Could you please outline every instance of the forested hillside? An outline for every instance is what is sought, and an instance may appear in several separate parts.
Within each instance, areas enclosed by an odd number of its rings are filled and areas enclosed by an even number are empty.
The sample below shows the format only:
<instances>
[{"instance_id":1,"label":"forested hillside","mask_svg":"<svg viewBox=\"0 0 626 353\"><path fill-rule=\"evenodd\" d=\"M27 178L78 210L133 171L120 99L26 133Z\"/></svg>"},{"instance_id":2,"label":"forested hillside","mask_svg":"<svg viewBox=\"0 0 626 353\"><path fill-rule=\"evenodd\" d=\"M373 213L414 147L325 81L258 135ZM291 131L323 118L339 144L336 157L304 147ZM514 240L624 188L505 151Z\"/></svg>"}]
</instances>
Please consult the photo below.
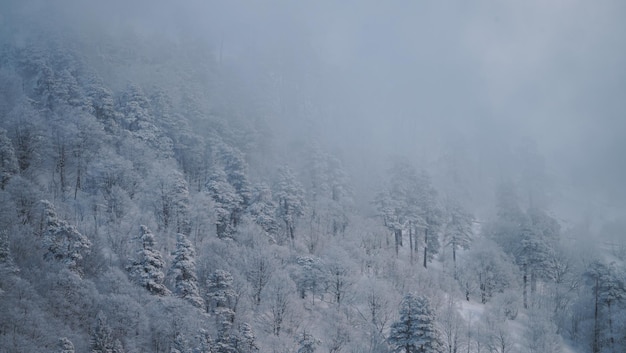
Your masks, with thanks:
<instances>
[{"instance_id":1,"label":"forested hillside","mask_svg":"<svg viewBox=\"0 0 626 353\"><path fill-rule=\"evenodd\" d=\"M0 46L0 352L154 352L177 353L326 352L498 352L622 352L626 350L626 246L623 222L606 217L603 223L561 217L565 189L552 185L544 157L533 143L522 144L509 167L489 159L490 154L451 134L451 144L415 135L426 147L417 158L410 149L377 160L342 149L348 139L331 143L346 122L333 126L333 115L349 112L336 103L346 83L326 87L333 66L312 55L304 65L310 70L297 75L272 60L290 60L289 54L274 52L253 65L243 64L253 49L191 36L165 35L159 30L142 30L132 26L86 25L79 14L61 20L44 16L48 6L21 6L5 4ZM359 134L358 121L351 131Z\"/></svg>"}]
</instances>

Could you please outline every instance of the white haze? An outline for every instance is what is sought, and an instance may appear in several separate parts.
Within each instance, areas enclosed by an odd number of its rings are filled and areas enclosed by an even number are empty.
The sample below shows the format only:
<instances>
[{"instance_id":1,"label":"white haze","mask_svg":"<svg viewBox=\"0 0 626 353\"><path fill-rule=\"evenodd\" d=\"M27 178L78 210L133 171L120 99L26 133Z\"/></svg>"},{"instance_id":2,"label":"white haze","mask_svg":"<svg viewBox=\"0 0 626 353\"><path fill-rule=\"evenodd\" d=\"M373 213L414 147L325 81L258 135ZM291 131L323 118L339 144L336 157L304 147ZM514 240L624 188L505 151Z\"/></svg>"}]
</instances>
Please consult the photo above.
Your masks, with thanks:
<instances>
[{"instance_id":1,"label":"white haze","mask_svg":"<svg viewBox=\"0 0 626 353\"><path fill-rule=\"evenodd\" d=\"M429 170L436 167L438 157L446 150L463 151L482 177L473 176L472 199L476 205L493 202L493 184L520 174L515 155L534 148L545 160L546 173L551 181L550 202L567 217L578 217L599 208L618 209L624 207L626 167L623 156L626 146L623 136L626 131L626 36L626 5L621 1L540 1L506 2L498 1L456 2L416 1L194 1L179 2L155 1L5 1L1 8L1 22L6 26L25 12L36 24L68 28L87 37L95 33L135 32L138 36L161 37L166 41L199 41L209 44L216 59L240 75L240 79L252 93L262 90L258 80L274 73L284 85L280 92L284 115L268 117L282 140L297 141L313 135L348 160L355 181L363 191L377 184L389 157L402 156Z\"/></svg>"}]
</instances>

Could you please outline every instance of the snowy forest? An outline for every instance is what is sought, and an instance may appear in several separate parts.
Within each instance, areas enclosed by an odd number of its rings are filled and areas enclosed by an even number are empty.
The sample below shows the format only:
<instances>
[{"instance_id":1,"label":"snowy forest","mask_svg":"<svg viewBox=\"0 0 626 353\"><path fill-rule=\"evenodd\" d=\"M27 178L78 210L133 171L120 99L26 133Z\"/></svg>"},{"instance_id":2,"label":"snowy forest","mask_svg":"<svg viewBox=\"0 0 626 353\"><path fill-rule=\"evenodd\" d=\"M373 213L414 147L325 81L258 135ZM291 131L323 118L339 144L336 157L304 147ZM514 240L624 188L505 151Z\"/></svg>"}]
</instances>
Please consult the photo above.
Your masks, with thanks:
<instances>
[{"instance_id":1,"label":"snowy forest","mask_svg":"<svg viewBox=\"0 0 626 353\"><path fill-rule=\"evenodd\" d=\"M426 2L243 1L150 1L6 0L0 2L0 353L26 352L157 353L584 353L626 352L626 116L626 6L622 1Z\"/></svg>"}]
</instances>

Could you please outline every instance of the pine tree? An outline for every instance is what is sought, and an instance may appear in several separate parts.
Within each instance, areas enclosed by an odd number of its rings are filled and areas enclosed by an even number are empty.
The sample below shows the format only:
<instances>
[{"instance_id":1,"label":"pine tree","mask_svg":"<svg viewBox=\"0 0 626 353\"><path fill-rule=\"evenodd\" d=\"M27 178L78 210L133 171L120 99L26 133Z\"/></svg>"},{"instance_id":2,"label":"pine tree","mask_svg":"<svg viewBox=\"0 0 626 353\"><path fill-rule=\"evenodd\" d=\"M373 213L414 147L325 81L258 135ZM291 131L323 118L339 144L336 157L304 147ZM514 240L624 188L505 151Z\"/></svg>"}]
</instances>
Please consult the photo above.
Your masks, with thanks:
<instances>
[{"instance_id":1,"label":"pine tree","mask_svg":"<svg viewBox=\"0 0 626 353\"><path fill-rule=\"evenodd\" d=\"M266 184L262 183L255 187L248 211L255 223L259 225L270 239L274 242L279 230L279 225L277 219L276 219L277 205L273 198L271 189Z\"/></svg>"},{"instance_id":2,"label":"pine tree","mask_svg":"<svg viewBox=\"0 0 626 353\"><path fill-rule=\"evenodd\" d=\"M296 353L314 353L321 342L311 334L305 330L297 337L299 347Z\"/></svg>"},{"instance_id":3,"label":"pine tree","mask_svg":"<svg viewBox=\"0 0 626 353\"><path fill-rule=\"evenodd\" d=\"M141 234L140 239L142 243L142 248L138 250L136 258L127 268L129 275L134 282L145 288L151 293L157 295L167 295L170 293L163 283L165 276L163 272L164 262L163 258L160 252L154 248L155 245L154 236L145 225L140 225Z\"/></svg>"},{"instance_id":4,"label":"pine tree","mask_svg":"<svg viewBox=\"0 0 626 353\"><path fill-rule=\"evenodd\" d=\"M91 339L91 353L124 353L124 351L120 341L114 338L111 329L108 324L106 315L101 311L99 311L96 317L96 321L92 330Z\"/></svg>"},{"instance_id":5,"label":"pine tree","mask_svg":"<svg viewBox=\"0 0 626 353\"><path fill-rule=\"evenodd\" d=\"M193 305L197 307L204 307L204 301L201 296L198 287L196 272L195 255L195 251L191 243L184 234L179 233L177 237L176 251L171 270L175 278L175 288L174 293L179 297L187 300Z\"/></svg>"},{"instance_id":6,"label":"pine tree","mask_svg":"<svg viewBox=\"0 0 626 353\"><path fill-rule=\"evenodd\" d=\"M590 264L585 274L584 274L591 286L594 296L595 307L594 310L594 323L592 351L595 353L601 351L604 341L600 335L608 336L608 344L610 349L614 349L616 339L614 335L613 312L616 304L620 303L626 299L626 281L624 281L624 273L616 266L615 262L607 263L596 260ZM600 326L604 321L608 326L606 330ZM602 309L606 308L606 312Z\"/></svg>"},{"instance_id":7,"label":"pine tree","mask_svg":"<svg viewBox=\"0 0 626 353\"><path fill-rule=\"evenodd\" d=\"M14 262L9 245L9 241L7 232L3 229L0 233L0 272L3 276L8 273L14 273L19 272L19 270Z\"/></svg>"},{"instance_id":8,"label":"pine tree","mask_svg":"<svg viewBox=\"0 0 626 353\"><path fill-rule=\"evenodd\" d=\"M170 353L191 353L191 350L189 348L189 344L187 340L182 332L177 331L174 336L174 339L170 348Z\"/></svg>"},{"instance_id":9,"label":"pine tree","mask_svg":"<svg viewBox=\"0 0 626 353\"><path fill-rule=\"evenodd\" d=\"M423 244L424 248L423 259L423 266L427 269L427 264L433 260L435 255L439 252L440 247L439 236L439 230L442 223L443 214L442 209L439 203L437 190L432 185L429 175L424 171L418 176L416 190L417 199L416 201L418 218L417 223L419 227L423 229L424 239Z\"/></svg>"},{"instance_id":10,"label":"pine tree","mask_svg":"<svg viewBox=\"0 0 626 353\"><path fill-rule=\"evenodd\" d=\"M6 130L0 128L0 190L4 190L11 177L19 172L19 167L17 158L12 144L10 139L8 138Z\"/></svg>"},{"instance_id":11,"label":"pine tree","mask_svg":"<svg viewBox=\"0 0 626 353\"><path fill-rule=\"evenodd\" d=\"M285 225L286 231L292 241L295 239L296 222L304 213L305 204L304 197L304 191L302 185L297 181L295 176L289 167L282 167L279 171L279 177L276 196L278 200L278 212Z\"/></svg>"},{"instance_id":12,"label":"pine tree","mask_svg":"<svg viewBox=\"0 0 626 353\"><path fill-rule=\"evenodd\" d=\"M131 132L132 136L144 142L157 151L161 157L167 158L173 156L173 151L172 142L170 138L164 135L163 131L156 125L155 117L151 114L150 103L140 86L132 84L128 86L120 99L121 105L119 108L123 115L122 122L122 127Z\"/></svg>"},{"instance_id":13,"label":"pine tree","mask_svg":"<svg viewBox=\"0 0 626 353\"><path fill-rule=\"evenodd\" d=\"M228 309L233 311L236 303L237 295L233 288L233 277L228 271L222 270L217 270L211 274L207 280L207 304L211 311L216 312L222 309Z\"/></svg>"},{"instance_id":14,"label":"pine tree","mask_svg":"<svg viewBox=\"0 0 626 353\"><path fill-rule=\"evenodd\" d=\"M226 238L231 237L235 230L234 215L242 202L241 196L237 194L235 189L227 180L225 172L218 169L212 174L208 183L207 188L214 202L214 209L216 213L216 230L218 238Z\"/></svg>"},{"instance_id":15,"label":"pine tree","mask_svg":"<svg viewBox=\"0 0 626 353\"><path fill-rule=\"evenodd\" d=\"M85 85L87 99L90 101L92 113L104 126L105 131L110 134L118 133L119 123L121 119L121 114L116 111L113 94L110 89L107 88L100 78L94 75L92 75L87 78L88 81Z\"/></svg>"},{"instance_id":16,"label":"pine tree","mask_svg":"<svg viewBox=\"0 0 626 353\"><path fill-rule=\"evenodd\" d=\"M443 346L439 332L436 326L436 319L434 311L431 307L429 300L425 297L412 294L408 294L403 299L400 306L400 320L392 324L388 341L392 346L394 352L401 353L436 353L441 352Z\"/></svg>"},{"instance_id":17,"label":"pine tree","mask_svg":"<svg viewBox=\"0 0 626 353\"><path fill-rule=\"evenodd\" d=\"M237 347L238 353L252 353L259 352L259 348L256 342L256 337L252 328L248 323L245 322L239 325L239 332L237 338Z\"/></svg>"},{"instance_id":18,"label":"pine tree","mask_svg":"<svg viewBox=\"0 0 626 353\"><path fill-rule=\"evenodd\" d=\"M58 218L53 204L46 200L42 200L40 203L42 210L42 221L41 225L44 245L46 252L44 258L50 260L55 260L63 263L71 270L81 274L82 270L79 265L85 256L90 253L91 242L74 227L67 222Z\"/></svg>"},{"instance_id":19,"label":"pine tree","mask_svg":"<svg viewBox=\"0 0 626 353\"><path fill-rule=\"evenodd\" d=\"M458 203L454 202L450 202L446 210L446 217L444 237L445 241L445 246L452 249L454 271L454 275L456 278L456 256L457 250L462 249L466 250L469 249L473 234L472 233L472 228L473 216L467 213Z\"/></svg>"},{"instance_id":20,"label":"pine tree","mask_svg":"<svg viewBox=\"0 0 626 353\"><path fill-rule=\"evenodd\" d=\"M59 339L59 349L60 349L59 353L74 353L75 349L73 344L68 338L64 337L60 338Z\"/></svg>"}]
</instances>

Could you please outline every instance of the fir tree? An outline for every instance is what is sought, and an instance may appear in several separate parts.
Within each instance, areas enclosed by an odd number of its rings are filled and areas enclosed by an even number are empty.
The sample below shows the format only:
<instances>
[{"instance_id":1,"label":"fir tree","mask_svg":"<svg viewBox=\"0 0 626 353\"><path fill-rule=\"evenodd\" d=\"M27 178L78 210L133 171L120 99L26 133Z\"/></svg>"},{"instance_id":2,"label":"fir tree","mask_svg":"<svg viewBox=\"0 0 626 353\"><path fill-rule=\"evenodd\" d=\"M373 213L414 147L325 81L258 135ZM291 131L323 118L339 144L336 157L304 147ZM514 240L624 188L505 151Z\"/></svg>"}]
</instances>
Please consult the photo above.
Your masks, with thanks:
<instances>
[{"instance_id":1,"label":"fir tree","mask_svg":"<svg viewBox=\"0 0 626 353\"><path fill-rule=\"evenodd\" d=\"M443 346L441 341L440 334L436 326L436 317L428 299L425 297L412 294L408 294L403 299L400 306L400 320L392 324L388 341L392 346L394 352L401 353L436 353L441 352Z\"/></svg>"},{"instance_id":2,"label":"fir tree","mask_svg":"<svg viewBox=\"0 0 626 353\"><path fill-rule=\"evenodd\" d=\"M191 351L189 348L189 344L187 340L182 332L177 331L174 336L174 339L170 348L170 353L190 353Z\"/></svg>"},{"instance_id":3,"label":"fir tree","mask_svg":"<svg viewBox=\"0 0 626 353\"><path fill-rule=\"evenodd\" d=\"M13 175L18 174L19 168L18 161L11 140L7 136L6 130L0 128L0 190L4 190L7 184Z\"/></svg>"},{"instance_id":4,"label":"fir tree","mask_svg":"<svg viewBox=\"0 0 626 353\"><path fill-rule=\"evenodd\" d=\"M305 206L304 195L304 191L302 186L296 179L292 171L288 167L284 167L279 170L279 177L276 196L278 200L278 212L285 225L286 231L292 241L295 239L296 220L303 215Z\"/></svg>"},{"instance_id":5,"label":"fir tree","mask_svg":"<svg viewBox=\"0 0 626 353\"><path fill-rule=\"evenodd\" d=\"M120 341L114 338L112 334L112 331L108 324L106 315L101 311L99 311L96 317L96 321L92 330L91 341L91 353L124 353L124 351Z\"/></svg>"},{"instance_id":6,"label":"fir tree","mask_svg":"<svg viewBox=\"0 0 626 353\"><path fill-rule=\"evenodd\" d=\"M277 206L276 202L274 202L271 189L266 184L262 183L255 187L250 205L248 211L255 223L259 225L271 240L275 241L275 236L278 234L279 226L278 222L276 218Z\"/></svg>"},{"instance_id":7,"label":"fir tree","mask_svg":"<svg viewBox=\"0 0 626 353\"><path fill-rule=\"evenodd\" d=\"M458 203L453 201L448 206L446 210L446 218L444 238L446 247L450 247L452 250L454 273L456 279L456 256L457 250L462 249L466 250L469 249L473 234L472 233L472 228L473 216L464 210Z\"/></svg>"},{"instance_id":8,"label":"fir tree","mask_svg":"<svg viewBox=\"0 0 626 353\"><path fill-rule=\"evenodd\" d=\"M7 232L3 230L4 231L0 231L0 273L14 273L19 272L19 270L14 262L9 245L9 241Z\"/></svg>"},{"instance_id":9,"label":"fir tree","mask_svg":"<svg viewBox=\"0 0 626 353\"><path fill-rule=\"evenodd\" d=\"M237 339L237 348L239 353L252 353L259 352L259 348L256 343L256 337L252 328L249 324L244 322L239 327L239 333Z\"/></svg>"},{"instance_id":10,"label":"fir tree","mask_svg":"<svg viewBox=\"0 0 626 353\"><path fill-rule=\"evenodd\" d=\"M234 187L228 183L225 172L221 170L217 170L212 174L208 183L207 188L214 202L214 209L216 213L216 230L218 238L226 238L231 237L235 230L235 214L239 206L242 202L242 198L237 193Z\"/></svg>"},{"instance_id":11,"label":"fir tree","mask_svg":"<svg viewBox=\"0 0 626 353\"><path fill-rule=\"evenodd\" d=\"M305 330L297 337L298 347L297 353L314 353L321 342L311 334Z\"/></svg>"},{"instance_id":12,"label":"fir tree","mask_svg":"<svg viewBox=\"0 0 626 353\"><path fill-rule=\"evenodd\" d=\"M64 263L69 269L78 273L82 273L79 263L83 260L84 256L90 252L91 242L74 227L67 222L58 218L54 206L47 200L40 201L42 209L42 226L44 246L46 251L44 258L50 260L55 260Z\"/></svg>"},{"instance_id":13,"label":"fir tree","mask_svg":"<svg viewBox=\"0 0 626 353\"><path fill-rule=\"evenodd\" d=\"M174 292L177 296L186 300L196 307L203 307L204 301L200 295L197 282L195 258L195 251L191 243L184 234L179 233L176 246L175 256L172 265L171 271L174 275L175 279L175 288Z\"/></svg>"},{"instance_id":14,"label":"fir tree","mask_svg":"<svg viewBox=\"0 0 626 353\"><path fill-rule=\"evenodd\" d=\"M68 338L64 337L60 338L59 339L59 353L74 353L75 349L73 344Z\"/></svg>"},{"instance_id":15,"label":"fir tree","mask_svg":"<svg viewBox=\"0 0 626 353\"><path fill-rule=\"evenodd\" d=\"M136 258L127 269L132 280L139 285L145 288L151 293L157 295L167 295L170 293L163 283L165 276L163 272L164 262L163 258L160 252L154 248L155 245L154 236L145 225L140 225L141 234L140 239L142 243L142 248L138 250Z\"/></svg>"}]
</instances>

